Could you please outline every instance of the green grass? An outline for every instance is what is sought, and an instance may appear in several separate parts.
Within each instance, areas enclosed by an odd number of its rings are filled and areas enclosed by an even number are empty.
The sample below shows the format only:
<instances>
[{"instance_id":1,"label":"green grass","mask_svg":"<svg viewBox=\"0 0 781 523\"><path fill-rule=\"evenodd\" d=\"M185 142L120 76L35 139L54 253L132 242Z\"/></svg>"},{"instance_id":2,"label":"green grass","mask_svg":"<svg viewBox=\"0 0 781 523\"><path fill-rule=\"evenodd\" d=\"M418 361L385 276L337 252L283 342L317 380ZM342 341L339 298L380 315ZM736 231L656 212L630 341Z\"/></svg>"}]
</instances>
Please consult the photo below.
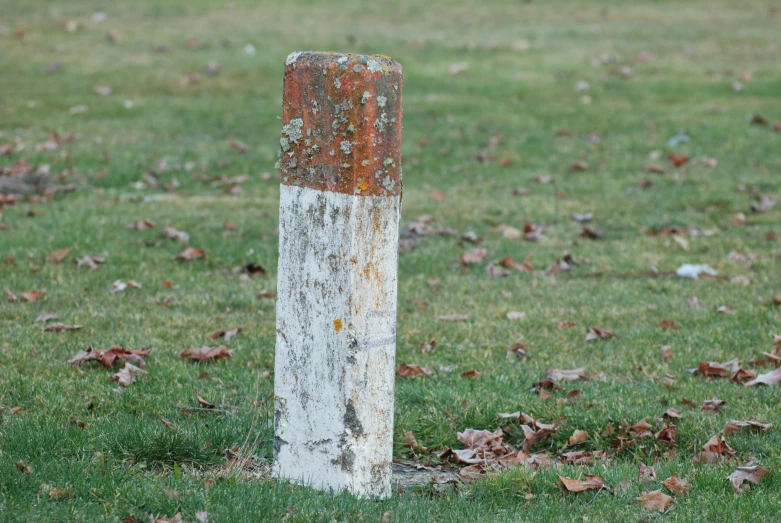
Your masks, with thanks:
<instances>
[{"instance_id":1,"label":"green grass","mask_svg":"<svg viewBox=\"0 0 781 523\"><path fill-rule=\"evenodd\" d=\"M0 159L2 167L26 158L77 185L79 190L44 204L26 201L0 209L0 290L47 292L37 303L0 303L0 521L105 521L208 512L210 521L380 521L386 511L397 521L652 521L660 516L630 503L644 489L636 479L639 462L654 463L659 481L677 471L694 485L664 517L672 521L778 521L781 504L781 441L779 387L749 388L722 380L708 381L685 372L703 360L758 359L781 330L781 311L770 299L781 294L781 244L766 237L781 232L779 206L765 214L750 214L751 190L781 196L781 133L746 122L752 112L779 122L781 12L773 2L706 1L486 2L467 7L454 2L258 2L33 0L1 3L0 74L0 145L22 139L25 149ZM460 268L457 260L469 247L456 237L430 236L400 258L397 361L458 368L421 379L397 379L394 456L437 464L433 453L417 457L400 443L406 430L432 452L458 446L457 430L506 426L496 413L520 410L544 421L567 417L561 431L536 450L556 455L575 428L589 432L588 449L609 448L609 438L599 436L611 421L650 422L671 406L682 411L676 456L648 440L602 465L562 468L562 475L600 474L608 485L632 479L628 492L563 494L554 486L557 471L517 469L439 494L409 489L382 503L328 495L270 480L274 302L256 295L275 291L278 187L275 177L284 57L298 48L392 55L404 65L404 223L428 213L441 228L480 233L493 260L509 255L544 270L566 251L583 264L557 276L515 274L505 279L488 278L483 267ZM734 466L694 466L689 459L730 419L751 417L776 425L767 433L728 436L740 459L756 456L772 474L739 498L726 480ZM153 345L144 376L123 391L98 366L71 367L63 363L88 346L106 348L113 344L134 348ZM240 326L245 331L231 341L232 360L200 365L178 359L180 350L209 344L208 333ZM584 366L595 379L571 385L544 402L528 389L551 369ZM620 274L675 270L681 263L709 263L728 278L708 282ZM666 160L668 139L684 130L693 140L674 151L718 159L715 169L696 162L675 170ZM173 259L184 246L159 235L165 223L191 233L190 245L205 248L208 258L188 263ZM545 243L504 239L496 227L504 223L522 229L524 221L550 226ZM251 176L237 197L195 179L194 172L211 176ZM668 238L645 233L673 224L716 234L688 237L689 252ZM34 319L46 310L84 328L77 332L45 333ZM174 193L133 188L150 169L182 185ZM572 213L593 212L601 240L581 240ZM80 133L80 138L53 152L35 151L51 131ZM202 69L212 59L224 66L220 74L185 87L179 78ZM715 396L727 402L717 415L680 407L684 397L698 404ZM229 448L253 460L255 475L227 467ZM74 266L70 257L90 254L108 258L96 272ZM193 389L228 412L181 411L178 406L197 407ZM584 343L590 325L616 330L616 339ZM750 270L727 259L734 249L759 256ZM108 289L116 279L139 281L144 287L112 295ZM531 356L524 360L506 359L506 348L523 340ZM237 269L250 262L263 264L267 274L247 279ZM69 246L73 251L61 264L46 263L46 254ZM152 231L129 230L126 225L144 218L158 223ZM438 315L467 312L469 322L443 323ZM85 26L72 34L56 23L59 19L81 21ZM754 74L739 93L729 87L745 70ZM575 403L556 402L575 387L584 393ZM555 176L555 186L532 182L540 172ZM243 156L229 149L231 139L250 145ZM674 359L665 364L658 348L671 343ZM651 162L667 166L665 175L644 172ZM485 150L497 158L485 165L472 158ZM587 172L569 173L570 163L588 161ZM96 96L93 85L111 85L112 96ZM527 313L524 322L505 319L511 309ZM669 390L657 380L667 372L677 378ZM614 62L592 67L591 57L614 56ZM730 224L736 212L747 214L745 228ZM460 61L470 67L455 77L447 69ZM64 489L64 497L50 497L42 484ZM657 323L672 318L681 328L663 331ZM506 438L519 445L523 434L515 426ZM419 345L434 339L436 350L422 355ZM445 203L429 199L433 189L449 195ZM530 50L514 51L511 43L528 39ZM621 65L633 67L630 80L615 73ZM101 9L109 15L101 25L89 20ZM461 371L482 371L480 379L461 379ZM577 321L574 329L558 330L556 321ZM729 281L740 274L751 278L747 287ZM634 57L646 50L653 60L636 64ZM104 37L113 29L123 36L113 44ZM735 307L735 315L717 314L720 305ZM33 473L18 472L16 461L26 461ZM518 186L532 189L529 196L512 196ZM198 51L187 48L188 37L202 42ZM634 189L646 178L654 182L649 190ZM589 82L589 91L574 91L580 80ZM172 46L168 53L153 52L159 43ZM63 65L57 73L44 72L55 61ZM242 50L250 42L258 50L253 57ZM696 294L702 309L685 305ZM504 138L494 149L486 149L496 135Z\"/></svg>"}]
</instances>

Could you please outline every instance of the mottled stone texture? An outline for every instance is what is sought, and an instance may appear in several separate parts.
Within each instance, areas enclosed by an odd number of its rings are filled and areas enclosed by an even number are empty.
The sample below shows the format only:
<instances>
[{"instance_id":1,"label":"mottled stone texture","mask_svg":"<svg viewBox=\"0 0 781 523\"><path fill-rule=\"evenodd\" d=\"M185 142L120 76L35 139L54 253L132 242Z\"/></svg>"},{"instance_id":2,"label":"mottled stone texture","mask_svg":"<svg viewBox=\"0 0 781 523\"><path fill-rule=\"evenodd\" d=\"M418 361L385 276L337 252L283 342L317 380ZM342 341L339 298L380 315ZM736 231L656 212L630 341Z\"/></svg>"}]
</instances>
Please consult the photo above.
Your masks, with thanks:
<instances>
[{"instance_id":1,"label":"mottled stone texture","mask_svg":"<svg viewBox=\"0 0 781 523\"><path fill-rule=\"evenodd\" d=\"M305 52L291 54L286 61L283 102L283 128L281 140L281 180L282 184L357 195L396 195L401 193L401 117L402 71L398 63L386 57Z\"/></svg>"},{"instance_id":2,"label":"mottled stone texture","mask_svg":"<svg viewBox=\"0 0 781 523\"><path fill-rule=\"evenodd\" d=\"M391 492L398 246L401 180L400 154L401 76L399 64L384 58L315 53L295 53L288 57L285 79L285 112L281 171L276 359L275 364L275 475L318 488L337 491L346 489L362 497L387 498ZM390 126L374 126L383 113ZM297 167L285 166L285 161L295 159ZM325 88L337 78L339 86Z\"/></svg>"}]
</instances>

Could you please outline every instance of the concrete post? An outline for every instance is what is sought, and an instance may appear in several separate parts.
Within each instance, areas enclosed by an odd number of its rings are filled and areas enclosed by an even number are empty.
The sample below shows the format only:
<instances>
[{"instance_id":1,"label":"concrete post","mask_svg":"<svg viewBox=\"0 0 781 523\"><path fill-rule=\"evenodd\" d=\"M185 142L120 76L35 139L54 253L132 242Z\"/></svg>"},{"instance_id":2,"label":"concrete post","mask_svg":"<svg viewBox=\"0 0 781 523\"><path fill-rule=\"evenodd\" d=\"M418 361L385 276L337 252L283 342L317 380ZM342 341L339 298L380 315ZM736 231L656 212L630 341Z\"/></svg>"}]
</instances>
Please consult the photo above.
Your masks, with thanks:
<instances>
[{"instance_id":1,"label":"concrete post","mask_svg":"<svg viewBox=\"0 0 781 523\"><path fill-rule=\"evenodd\" d=\"M274 475L320 489L336 491L345 489L361 497L384 498L391 495L398 244L398 229L401 199L401 164L402 66L387 57L327 53L297 52L287 56L284 81L281 169L275 395Z\"/></svg>"}]
</instances>

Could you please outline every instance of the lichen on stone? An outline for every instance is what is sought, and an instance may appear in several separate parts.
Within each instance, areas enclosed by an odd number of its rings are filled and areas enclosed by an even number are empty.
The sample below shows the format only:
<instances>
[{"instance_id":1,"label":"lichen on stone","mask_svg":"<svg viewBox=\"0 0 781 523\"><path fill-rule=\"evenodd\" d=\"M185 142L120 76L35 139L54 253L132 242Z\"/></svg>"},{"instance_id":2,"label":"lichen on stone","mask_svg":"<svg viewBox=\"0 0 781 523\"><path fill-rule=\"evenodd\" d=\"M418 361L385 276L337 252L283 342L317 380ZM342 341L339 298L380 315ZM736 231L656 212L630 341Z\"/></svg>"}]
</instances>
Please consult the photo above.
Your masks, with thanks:
<instances>
[{"instance_id":1,"label":"lichen on stone","mask_svg":"<svg viewBox=\"0 0 781 523\"><path fill-rule=\"evenodd\" d=\"M302 132L302 128L304 124L303 119L299 118L295 118L290 120L289 124L283 126L282 132L287 135L290 140L294 143L303 136Z\"/></svg>"}]
</instances>

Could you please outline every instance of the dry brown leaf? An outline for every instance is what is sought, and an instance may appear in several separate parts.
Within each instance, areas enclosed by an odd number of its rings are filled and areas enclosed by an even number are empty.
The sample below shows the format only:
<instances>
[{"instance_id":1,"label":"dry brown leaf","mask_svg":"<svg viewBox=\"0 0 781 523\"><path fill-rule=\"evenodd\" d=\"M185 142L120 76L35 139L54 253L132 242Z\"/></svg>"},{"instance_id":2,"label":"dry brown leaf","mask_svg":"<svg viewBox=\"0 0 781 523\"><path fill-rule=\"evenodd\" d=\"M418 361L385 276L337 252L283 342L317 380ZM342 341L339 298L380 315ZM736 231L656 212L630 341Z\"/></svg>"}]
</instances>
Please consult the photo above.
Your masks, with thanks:
<instances>
[{"instance_id":1,"label":"dry brown leaf","mask_svg":"<svg viewBox=\"0 0 781 523\"><path fill-rule=\"evenodd\" d=\"M724 439L721 434L716 434L705 443L702 448L704 452L709 452L717 454L725 454L731 456L735 456L735 451L728 445Z\"/></svg>"},{"instance_id":2,"label":"dry brown leaf","mask_svg":"<svg viewBox=\"0 0 781 523\"><path fill-rule=\"evenodd\" d=\"M741 493L751 488L747 485L744 485L744 481L757 485L769 472L769 470L754 463L756 462L752 459L747 463L738 467L728 478L732 486L736 493Z\"/></svg>"},{"instance_id":3,"label":"dry brown leaf","mask_svg":"<svg viewBox=\"0 0 781 523\"><path fill-rule=\"evenodd\" d=\"M64 248L53 252L49 253L46 258L47 263L60 263L64 259L65 259L72 249L70 248Z\"/></svg>"},{"instance_id":4,"label":"dry brown leaf","mask_svg":"<svg viewBox=\"0 0 781 523\"><path fill-rule=\"evenodd\" d=\"M205 408L210 409L216 408L216 405L208 401L198 394L198 390L194 389L194 393L196 397L197 402L202 406Z\"/></svg>"},{"instance_id":5,"label":"dry brown leaf","mask_svg":"<svg viewBox=\"0 0 781 523\"><path fill-rule=\"evenodd\" d=\"M588 379L585 373L585 368L576 368L578 369L567 370L555 369L548 371L547 378L555 382L560 381L569 381L586 380Z\"/></svg>"},{"instance_id":6,"label":"dry brown leaf","mask_svg":"<svg viewBox=\"0 0 781 523\"><path fill-rule=\"evenodd\" d=\"M764 423L751 420L747 421L735 420L730 420L724 427L722 431L725 435L729 435L737 433L744 427L749 427L754 430L759 431L768 431L773 425L769 423Z\"/></svg>"},{"instance_id":7,"label":"dry brown leaf","mask_svg":"<svg viewBox=\"0 0 781 523\"><path fill-rule=\"evenodd\" d=\"M604 484L602 478L596 475L584 474L585 480L580 480L558 475L560 480L557 484L558 487L568 492L581 492L589 490L598 490L602 488Z\"/></svg>"},{"instance_id":8,"label":"dry brown leaf","mask_svg":"<svg viewBox=\"0 0 781 523\"><path fill-rule=\"evenodd\" d=\"M138 230L147 230L155 228L155 222L151 220L147 219L143 219L132 223L128 226L129 229Z\"/></svg>"},{"instance_id":9,"label":"dry brown leaf","mask_svg":"<svg viewBox=\"0 0 781 523\"><path fill-rule=\"evenodd\" d=\"M190 237L188 233L178 230L171 225L167 225L162 229L162 234L167 238L185 243L189 241Z\"/></svg>"},{"instance_id":10,"label":"dry brown leaf","mask_svg":"<svg viewBox=\"0 0 781 523\"><path fill-rule=\"evenodd\" d=\"M23 409L23 407L14 407L10 409L10 413L13 415L15 415L22 411Z\"/></svg>"},{"instance_id":11,"label":"dry brown leaf","mask_svg":"<svg viewBox=\"0 0 781 523\"><path fill-rule=\"evenodd\" d=\"M40 314L40 315L36 317L35 322L43 322L43 323L54 320L59 318L58 314L51 312L45 312Z\"/></svg>"},{"instance_id":12,"label":"dry brown leaf","mask_svg":"<svg viewBox=\"0 0 781 523\"><path fill-rule=\"evenodd\" d=\"M556 323L558 330L563 330L568 328L572 328L578 325L576 324L578 323L571 321L560 321Z\"/></svg>"},{"instance_id":13,"label":"dry brown leaf","mask_svg":"<svg viewBox=\"0 0 781 523\"><path fill-rule=\"evenodd\" d=\"M638 504L649 510L656 510L660 512L665 512L674 502L673 498L664 494L660 489L655 491L641 493L641 495L633 500L632 503Z\"/></svg>"},{"instance_id":14,"label":"dry brown leaf","mask_svg":"<svg viewBox=\"0 0 781 523\"><path fill-rule=\"evenodd\" d=\"M187 247L184 251L177 255L177 258L182 259L187 261L191 261L202 258L205 258L206 256L204 249L200 248L191 247Z\"/></svg>"},{"instance_id":15,"label":"dry brown leaf","mask_svg":"<svg viewBox=\"0 0 781 523\"><path fill-rule=\"evenodd\" d=\"M722 406L726 403L722 400L717 399L713 398L715 399L705 401L702 406L701 409L702 412L707 412L718 413L721 406Z\"/></svg>"},{"instance_id":16,"label":"dry brown leaf","mask_svg":"<svg viewBox=\"0 0 781 523\"><path fill-rule=\"evenodd\" d=\"M691 487L691 483L687 479L683 478L676 472L669 478L663 481L662 480L662 485L666 487L672 493L676 496L681 496L686 494L690 491Z\"/></svg>"},{"instance_id":17,"label":"dry brown leaf","mask_svg":"<svg viewBox=\"0 0 781 523\"><path fill-rule=\"evenodd\" d=\"M21 294L20 297L21 300L27 302L35 302L45 293L42 291L33 290L35 291L28 291ZM15 301L14 299L10 301Z\"/></svg>"},{"instance_id":18,"label":"dry brown leaf","mask_svg":"<svg viewBox=\"0 0 781 523\"><path fill-rule=\"evenodd\" d=\"M592 340L601 339L609 339L614 337L615 335L614 331L609 329L601 329L592 326L587 332L585 339L587 342Z\"/></svg>"},{"instance_id":19,"label":"dry brown leaf","mask_svg":"<svg viewBox=\"0 0 781 523\"><path fill-rule=\"evenodd\" d=\"M462 255L459 259L459 263L464 266L472 264L478 264L483 262L483 261L489 254L487 250L483 248L476 248Z\"/></svg>"},{"instance_id":20,"label":"dry brown leaf","mask_svg":"<svg viewBox=\"0 0 781 523\"><path fill-rule=\"evenodd\" d=\"M135 382L137 373L138 375L147 372L126 361L122 369L117 373L109 377L109 381L117 381L121 386L126 387Z\"/></svg>"},{"instance_id":21,"label":"dry brown leaf","mask_svg":"<svg viewBox=\"0 0 781 523\"><path fill-rule=\"evenodd\" d=\"M460 375L461 378L478 378L482 375L479 371L475 370L470 370L462 373Z\"/></svg>"},{"instance_id":22,"label":"dry brown leaf","mask_svg":"<svg viewBox=\"0 0 781 523\"><path fill-rule=\"evenodd\" d=\"M759 384L768 385L775 385L781 382L781 368L778 368L768 373L761 374L751 381L745 383L746 386L754 386Z\"/></svg>"},{"instance_id":23,"label":"dry brown leaf","mask_svg":"<svg viewBox=\"0 0 781 523\"><path fill-rule=\"evenodd\" d=\"M494 432L482 429L473 429L469 428L461 432L457 432L457 439L469 449L476 450L488 450L503 446L503 433L501 429L498 429Z\"/></svg>"},{"instance_id":24,"label":"dry brown leaf","mask_svg":"<svg viewBox=\"0 0 781 523\"><path fill-rule=\"evenodd\" d=\"M405 431L402 442L403 447L408 448L418 448L419 445L414 435L411 431Z\"/></svg>"},{"instance_id":25,"label":"dry brown leaf","mask_svg":"<svg viewBox=\"0 0 781 523\"><path fill-rule=\"evenodd\" d=\"M638 422L630 427L629 426L629 430L638 437L652 436L650 429L654 428L650 424L649 425L644 417L643 419Z\"/></svg>"},{"instance_id":26,"label":"dry brown leaf","mask_svg":"<svg viewBox=\"0 0 781 523\"><path fill-rule=\"evenodd\" d=\"M668 344L661 347L661 352L662 358L664 362L669 362L671 361L673 356L672 353L672 346Z\"/></svg>"},{"instance_id":27,"label":"dry brown leaf","mask_svg":"<svg viewBox=\"0 0 781 523\"><path fill-rule=\"evenodd\" d=\"M232 330L224 331L224 330L212 332L209 336L210 339L217 339L221 337L225 339L225 342L228 342L234 337L242 331L242 327L238 327Z\"/></svg>"},{"instance_id":28,"label":"dry brown leaf","mask_svg":"<svg viewBox=\"0 0 781 523\"><path fill-rule=\"evenodd\" d=\"M26 461L21 460L15 462L15 465L18 471L24 473L31 474L34 472L33 471L32 467L28 465Z\"/></svg>"},{"instance_id":29,"label":"dry brown leaf","mask_svg":"<svg viewBox=\"0 0 781 523\"><path fill-rule=\"evenodd\" d=\"M75 258L74 261L76 263L77 267L86 266L93 270L97 270L99 265L104 263L107 261L103 257L87 255L82 258Z\"/></svg>"},{"instance_id":30,"label":"dry brown leaf","mask_svg":"<svg viewBox=\"0 0 781 523\"><path fill-rule=\"evenodd\" d=\"M160 418L160 420L166 427L168 429L172 431L176 431L176 427L170 422L163 418Z\"/></svg>"},{"instance_id":31,"label":"dry brown leaf","mask_svg":"<svg viewBox=\"0 0 781 523\"><path fill-rule=\"evenodd\" d=\"M675 446L677 441L677 434L678 426L670 424L655 434L655 439L660 442L666 444L670 446Z\"/></svg>"},{"instance_id":32,"label":"dry brown leaf","mask_svg":"<svg viewBox=\"0 0 781 523\"><path fill-rule=\"evenodd\" d=\"M588 440L588 434L582 430L576 429L573 433L568 440L568 445L573 446Z\"/></svg>"},{"instance_id":33,"label":"dry brown leaf","mask_svg":"<svg viewBox=\"0 0 781 523\"><path fill-rule=\"evenodd\" d=\"M180 353L180 358L199 360L205 362L222 359L231 358L234 352L226 346L222 345L217 347L210 347L206 346L198 348L193 348L187 349Z\"/></svg>"},{"instance_id":34,"label":"dry brown leaf","mask_svg":"<svg viewBox=\"0 0 781 523\"><path fill-rule=\"evenodd\" d=\"M57 323L46 326L42 331L52 332L73 331L81 329L83 327L80 325L72 325L60 323Z\"/></svg>"},{"instance_id":35,"label":"dry brown leaf","mask_svg":"<svg viewBox=\"0 0 781 523\"><path fill-rule=\"evenodd\" d=\"M653 466L648 466L641 462L639 466L638 479L640 482L648 484L656 481L657 477Z\"/></svg>"}]
</instances>

